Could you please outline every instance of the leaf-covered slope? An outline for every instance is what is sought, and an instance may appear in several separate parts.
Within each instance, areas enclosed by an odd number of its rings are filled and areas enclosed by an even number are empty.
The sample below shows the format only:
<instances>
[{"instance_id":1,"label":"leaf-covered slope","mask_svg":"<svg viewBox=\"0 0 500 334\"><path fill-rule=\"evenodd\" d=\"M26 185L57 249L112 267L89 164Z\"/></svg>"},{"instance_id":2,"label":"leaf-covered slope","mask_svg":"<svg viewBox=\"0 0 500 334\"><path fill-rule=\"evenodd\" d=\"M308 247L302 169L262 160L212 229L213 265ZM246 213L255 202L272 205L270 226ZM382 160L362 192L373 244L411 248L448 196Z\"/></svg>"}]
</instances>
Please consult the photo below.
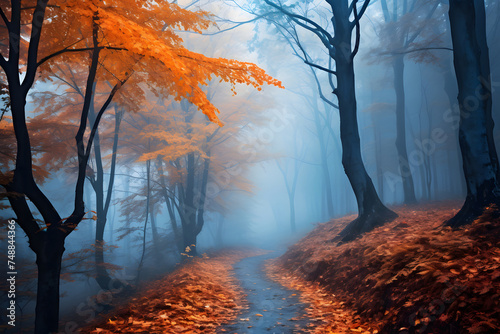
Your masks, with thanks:
<instances>
[{"instance_id":1,"label":"leaf-covered slope","mask_svg":"<svg viewBox=\"0 0 500 334\"><path fill-rule=\"evenodd\" d=\"M247 256L256 255L260 253L245 251L226 251L210 258L197 258L153 284L139 296L131 300L129 304L122 307L106 317L102 322L81 330L84 333L214 333L217 327L234 319L243 305L244 296L232 275L232 264Z\"/></svg>"},{"instance_id":2,"label":"leaf-covered slope","mask_svg":"<svg viewBox=\"0 0 500 334\"><path fill-rule=\"evenodd\" d=\"M338 246L331 241L337 234L353 217L347 217L322 224L290 249L270 268L277 267L282 275L290 275L300 281L304 281L303 290L312 305L310 314L324 323L322 331L335 330L334 314L324 314L324 303L344 303L347 308L357 312L358 321L350 319L351 323L364 323L363 329L373 332L375 327L380 333L454 333L458 332L491 333L500 331L500 225L498 217L494 217L492 210L466 229L454 231L442 225L443 221L453 216L458 205L437 204L415 207L403 207L396 211L401 216L394 221L369 233L360 239ZM328 292L327 296L314 296L307 287L312 283Z\"/></svg>"}]
</instances>

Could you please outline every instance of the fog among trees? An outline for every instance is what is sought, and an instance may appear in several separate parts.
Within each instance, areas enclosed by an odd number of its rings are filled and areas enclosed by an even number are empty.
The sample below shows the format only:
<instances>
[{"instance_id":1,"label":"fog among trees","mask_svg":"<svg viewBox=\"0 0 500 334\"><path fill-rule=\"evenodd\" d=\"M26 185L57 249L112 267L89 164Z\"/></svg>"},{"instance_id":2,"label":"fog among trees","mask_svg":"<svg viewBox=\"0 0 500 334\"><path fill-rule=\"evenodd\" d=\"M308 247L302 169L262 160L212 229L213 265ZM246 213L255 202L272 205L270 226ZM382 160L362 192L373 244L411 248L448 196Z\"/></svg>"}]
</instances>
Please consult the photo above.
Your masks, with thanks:
<instances>
[{"instance_id":1,"label":"fog among trees","mask_svg":"<svg viewBox=\"0 0 500 334\"><path fill-rule=\"evenodd\" d=\"M397 325L409 333L420 333L418 304L413 302L407 314L397 316L387 298L369 306L347 299L316 302L303 284L293 283L296 276L340 296L376 295L388 265L353 276L351 283L342 282L343 261L363 271L384 261L368 251L387 237L388 254L405 242L405 233L443 233L442 239L425 243L429 254L445 254L443 263L482 254L469 241L480 237L490 260L499 248L498 219L500 168L498 159L500 84L500 2L491 0L340 0L108 1L1 1L0 48L0 163L2 290L1 328L8 333L104 333L139 332L142 325L148 333L214 332L262 333L261 327L292 332L288 324L264 312L283 310L278 301L289 295L238 304L249 284L275 291L269 279L293 291L295 310L282 311L295 329L348 332L321 317L321 326L310 313L333 314L331 308L320 311L300 305L335 305L361 318L346 325L367 332L392 333ZM169 322L123 316L119 308L146 296L148 287L170 295L191 278L203 292L177 292L201 301L199 306L172 297L167 307L149 310ZM482 321L454 320L458 307L447 306L427 324L431 333L494 332L497 325L487 311L499 308L494 295ZM402 270L408 270L407 280L434 277L420 284L431 292L434 280L444 284L436 265L419 275L420 266L397 266L385 291L394 291ZM476 290L488 299L498 284L497 269L488 267ZM471 253L445 253L460 240L471 245ZM179 305L209 313L201 321L198 313L191 319ZM464 284L473 292L477 270ZM408 245L400 259L415 257ZM247 283L240 277L254 277L259 281ZM383 314L396 318L389 326ZM409 327L407 319L413 311L416 315Z\"/></svg>"}]
</instances>

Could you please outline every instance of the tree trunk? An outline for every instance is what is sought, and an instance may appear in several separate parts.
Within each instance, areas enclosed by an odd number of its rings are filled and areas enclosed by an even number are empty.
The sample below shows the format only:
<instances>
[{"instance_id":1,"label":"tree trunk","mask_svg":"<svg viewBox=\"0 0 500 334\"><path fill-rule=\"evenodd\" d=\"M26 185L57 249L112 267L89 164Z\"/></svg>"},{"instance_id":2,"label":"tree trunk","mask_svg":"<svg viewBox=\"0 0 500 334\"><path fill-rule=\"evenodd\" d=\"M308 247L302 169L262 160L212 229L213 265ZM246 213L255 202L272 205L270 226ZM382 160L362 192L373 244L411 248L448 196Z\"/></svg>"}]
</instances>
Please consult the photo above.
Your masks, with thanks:
<instances>
[{"instance_id":1,"label":"tree trunk","mask_svg":"<svg viewBox=\"0 0 500 334\"><path fill-rule=\"evenodd\" d=\"M151 205L150 212L151 226L152 232L153 246L155 255L157 259L157 260L161 260L160 257L161 252L160 245L160 238L156 222L156 214L154 208L156 203L152 203Z\"/></svg>"},{"instance_id":2,"label":"tree trunk","mask_svg":"<svg viewBox=\"0 0 500 334\"><path fill-rule=\"evenodd\" d=\"M457 85L456 78L451 65L451 59L444 75L444 89L448 99L451 114L454 118L457 105ZM463 169L458 168L459 175L459 187L462 195L466 196L465 195L467 192L466 188L466 184L464 180L465 177L463 173ZM457 142L455 153L456 152L457 167L462 160L462 158L459 146Z\"/></svg>"},{"instance_id":3,"label":"tree trunk","mask_svg":"<svg viewBox=\"0 0 500 334\"><path fill-rule=\"evenodd\" d=\"M123 111L117 111L115 117L115 126L112 153L112 159L110 171L109 182L106 197L104 195L104 170L102 160L102 155L99 132L96 132L94 139L94 151L96 167L95 178L91 181L96 197L96 208L97 216L96 225L95 248L96 280L100 287L105 290L111 289L110 283L112 280L105 266L104 257L104 233L107 221L107 214L109 209L114 181L119 136L119 132ZM88 116L90 126L93 126L96 119L94 107L94 99L92 98Z\"/></svg>"},{"instance_id":4,"label":"tree trunk","mask_svg":"<svg viewBox=\"0 0 500 334\"><path fill-rule=\"evenodd\" d=\"M293 193L289 194L289 201L290 217L290 221L291 233L294 234L296 233L296 225L295 206L295 201L294 199L295 195L296 194Z\"/></svg>"},{"instance_id":5,"label":"tree trunk","mask_svg":"<svg viewBox=\"0 0 500 334\"><path fill-rule=\"evenodd\" d=\"M175 196L168 193L167 186L165 182L165 175L163 169L163 161L160 159L158 162L158 169L160 173L160 183L162 190L162 194L164 198L167 208L169 215L171 225L174 236L176 246L179 252L179 254L183 252L181 236L181 232L178 226L176 216L174 209L175 203Z\"/></svg>"},{"instance_id":6,"label":"tree trunk","mask_svg":"<svg viewBox=\"0 0 500 334\"><path fill-rule=\"evenodd\" d=\"M321 161L321 165L324 185L326 193L326 202L328 217L329 220L334 216L333 199L331 181L329 168L328 163L328 155L326 150L326 146L324 142L324 135L320 120L319 109L316 103L314 113L315 124L320 151Z\"/></svg>"},{"instance_id":7,"label":"tree trunk","mask_svg":"<svg viewBox=\"0 0 500 334\"><path fill-rule=\"evenodd\" d=\"M146 160L146 179L147 177L146 186L146 202L145 219L143 231L142 248L142 253L141 257L137 271L136 286L140 280L141 275L146 251L146 236L148 220L149 216L150 202L151 193L150 188L150 180L151 160Z\"/></svg>"},{"instance_id":8,"label":"tree trunk","mask_svg":"<svg viewBox=\"0 0 500 334\"><path fill-rule=\"evenodd\" d=\"M474 2L467 0L450 0L449 14L454 54L454 65L459 89L458 100L461 112L460 114L459 141L462 154L463 166L467 187L467 193L466 200L462 208L447 224L453 227L458 227L471 222L481 215L486 207L493 203L500 204L500 189L498 183L499 168L497 155L493 140L493 122L491 112L491 88L488 51L485 38L484 1L478 0Z\"/></svg>"},{"instance_id":9,"label":"tree trunk","mask_svg":"<svg viewBox=\"0 0 500 334\"><path fill-rule=\"evenodd\" d=\"M224 223L225 219L223 215L220 215L219 221L217 223L216 235L215 242L217 247L222 248L224 244L223 234L224 230Z\"/></svg>"},{"instance_id":10,"label":"tree trunk","mask_svg":"<svg viewBox=\"0 0 500 334\"><path fill-rule=\"evenodd\" d=\"M381 199L385 198L384 197L384 172L381 167L383 159L381 145L382 147L382 138L380 134L380 130L382 127L376 116L375 117L374 112L370 113L372 123L374 127L374 143L375 147L374 152L376 168L377 177L378 193Z\"/></svg>"},{"instance_id":11,"label":"tree trunk","mask_svg":"<svg viewBox=\"0 0 500 334\"><path fill-rule=\"evenodd\" d=\"M96 273L96 280L101 289L106 289L104 290L110 289L111 278L105 266L104 257L104 241L102 235L104 233L98 233L101 235L96 236L95 245L95 251Z\"/></svg>"},{"instance_id":12,"label":"tree trunk","mask_svg":"<svg viewBox=\"0 0 500 334\"><path fill-rule=\"evenodd\" d=\"M181 216L183 239L183 252L191 256L197 256L196 241L196 223L197 211L194 202L195 172L196 170L194 153L189 153L187 159L187 164L186 169L187 173L186 180L185 195L181 207ZM182 191L180 195L182 197Z\"/></svg>"},{"instance_id":13,"label":"tree trunk","mask_svg":"<svg viewBox=\"0 0 500 334\"><path fill-rule=\"evenodd\" d=\"M35 314L35 334L58 333L59 309L59 287L62 257L64 250L64 244L65 236L63 232L56 228L50 228L41 236L34 245L30 245L37 255L36 263L38 269L37 298Z\"/></svg>"},{"instance_id":14,"label":"tree trunk","mask_svg":"<svg viewBox=\"0 0 500 334\"><path fill-rule=\"evenodd\" d=\"M405 115L406 109L404 86L404 56L395 56L392 63L394 72L394 87L396 95L396 113L397 131L396 146L398 154L398 158L404 193L404 204L412 204L416 202L414 183L407 153L406 136L406 119Z\"/></svg>"},{"instance_id":15,"label":"tree trunk","mask_svg":"<svg viewBox=\"0 0 500 334\"><path fill-rule=\"evenodd\" d=\"M195 232L192 228L186 228L188 229L183 229L183 242L184 248L183 252L191 257L195 257L198 256L197 247L197 235Z\"/></svg>"},{"instance_id":16,"label":"tree trunk","mask_svg":"<svg viewBox=\"0 0 500 334\"><path fill-rule=\"evenodd\" d=\"M349 18L349 9L347 3L343 1L331 1L333 12L333 21L335 29L335 45L340 46L335 55L337 74L337 87L335 92L338 98L340 118L340 131L342 146L342 164L355 194L358 208L358 218L353 221L335 238L345 242L353 240L362 234L396 218L397 214L390 210L380 201L372 181L365 169L361 154L360 140L357 119L357 107L355 91L355 80L351 38L352 30Z\"/></svg>"}]
</instances>

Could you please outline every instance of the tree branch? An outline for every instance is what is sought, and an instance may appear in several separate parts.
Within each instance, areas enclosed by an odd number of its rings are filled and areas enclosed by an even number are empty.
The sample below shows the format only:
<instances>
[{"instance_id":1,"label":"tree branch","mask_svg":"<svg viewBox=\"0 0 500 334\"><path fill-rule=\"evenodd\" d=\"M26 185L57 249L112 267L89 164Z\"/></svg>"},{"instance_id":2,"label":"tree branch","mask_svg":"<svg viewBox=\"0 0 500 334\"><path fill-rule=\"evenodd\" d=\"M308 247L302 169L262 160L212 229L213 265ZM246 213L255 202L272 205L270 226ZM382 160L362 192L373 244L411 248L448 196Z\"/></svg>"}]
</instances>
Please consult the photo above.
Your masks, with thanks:
<instances>
[{"instance_id":1,"label":"tree branch","mask_svg":"<svg viewBox=\"0 0 500 334\"><path fill-rule=\"evenodd\" d=\"M270 12L268 13L263 14L259 15L256 15L255 18L246 21L238 22L233 21L229 20L223 20L223 22L228 22L235 25L228 28L217 31L218 32L210 33L204 32L203 35L215 35L232 30L241 26L245 24L253 22L258 20L267 16L270 16L276 14L276 12ZM194 33L196 32L191 32Z\"/></svg>"},{"instance_id":2,"label":"tree branch","mask_svg":"<svg viewBox=\"0 0 500 334\"><path fill-rule=\"evenodd\" d=\"M38 67L50 59L67 52L76 52L91 51L95 49L94 47L81 48L75 49L69 49L71 46L79 42L79 41L65 48L55 52L50 55L43 58L37 63L37 67ZM126 50L125 48L102 46L103 47L98 47L99 51L104 49L111 50L116 50L121 51Z\"/></svg>"},{"instance_id":3,"label":"tree branch","mask_svg":"<svg viewBox=\"0 0 500 334\"><path fill-rule=\"evenodd\" d=\"M85 153L85 146L83 141L83 137L87 127L87 122L90 106L92 99L93 89L97 71L100 50L98 46L98 26L96 22L98 18L96 14L93 18L93 43L91 63L89 67L89 72L87 78L84 102L82 109L79 128L75 137L77 149L78 165L78 174L75 189L74 211L64 224L66 228L65 232L68 234L80 223L81 219L84 215L84 203L83 199L84 185L87 167L89 153L89 148Z\"/></svg>"},{"instance_id":4,"label":"tree branch","mask_svg":"<svg viewBox=\"0 0 500 334\"><path fill-rule=\"evenodd\" d=\"M424 48L419 48L410 50L400 51L396 51L385 53L386 54L399 55L403 54L407 54L415 52L425 51L432 50L440 50L453 51L453 48L445 47L422 47Z\"/></svg>"},{"instance_id":5,"label":"tree branch","mask_svg":"<svg viewBox=\"0 0 500 334\"><path fill-rule=\"evenodd\" d=\"M32 23L31 33L28 50L27 63L27 68L25 78L22 83L21 87L23 91L23 94L28 94L27 93L33 84L38 66L37 67L37 62L39 45L46 8L48 0L38 0L36 7L33 14Z\"/></svg>"},{"instance_id":6,"label":"tree branch","mask_svg":"<svg viewBox=\"0 0 500 334\"><path fill-rule=\"evenodd\" d=\"M121 121L124 111L120 109L120 111L115 111L115 130L113 142L112 155L111 167L109 181L107 189L107 195L104 207L104 212L107 213L110 205L111 200L111 196L114 183L116 166L117 154L119 137L119 133Z\"/></svg>"},{"instance_id":7,"label":"tree branch","mask_svg":"<svg viewBox=\"0 0 500 334\"><path fill-rule=\"evenodd\" d=\"M336 109L339 109L338 105L337 105L332 102L327 98L324 96L321 85L317 76L315 72L311 69L314 78L317 86L320 97L324 102ZM332 83L333 82L329 83L332 84Z\"/></svg>"},{"instance_id":8,"label":"tree branch","mask_svg":"<svg viewBox=\"0 0 500 334\"><path fill-rule=\"evenodd\" d=\"M28 237L31 243L35 241L36 233L40 231L40 228L32 214L32 213L28 205L24 194L16 193L10 185L3 185L7 192L7 196L10 204L17 217L16 221L20 227L21 227Z\"/></svg>"},{"instance_id":9,"label":"tree branch","mask_svg":"<svg viewBox=\"0 0 500 334\"><path fill-rule=\"evenodd\" d=\"M5 59L3 55L0 52L0 68L1 66L5 73L6 72L7 72L6 66L7 68L8 63Z\"/></svg>"},{"instance_id":10,"label":"tree branch","mask_svg":"<svg viewBox=\"0 0 500 334\"><path fill-rule=\"evenodd\" d=\"M364 2L362 7L358 14L358 19L361 19L363 16L366 10L370 3L370 0L365 0L365 2Z\"/></svg>"},{"instance_id":11,"label":"tree branch","mask_svg":"<svg viewBox=\"0 0 500 334\"><path fill-rule=\"evenodd\" d=\"M406 41L404 46L405 48L409 46L419 35L422 31L426 25L427 24L422 24L422 25L419 30L417 30L413 36ZM437 1L431 10L428 14L424 21L424 22L430 19L433 15L440 3L441 2Z\"/></svg>"},{"instance_id":12,"label":"tree branch","mask_svg":"<svg viewBox=\"0 0 500 334\"><path fill-rule=\"evenodd\" d=\"M0 8L0 15L2 18L4 22L7 27L8 28L9 28L10 22L9 23L8 19L5 14L2 8Z\"/></svg>"},{"instance_id":13,"label":"tree branch","mask_svg":"<svg viewBox=\"0 0 500 334\"><path fill-rule=\"evenodd\" d=\"M331 42L334 38L324 29L316 23L308 18L288 11L281 6L278 5L269 0L264 0L268 5L278 10L287 16L293 21L300 26L312 32L318 36L324 45L328 48L333 44ZM303 23L302 21L306 22L307 24Z\"/></svg>"},{"instance_id":14,"label":"tree branch","mask_svg":"<svg viewBox=\"0 0 500 334\"><path fill-rule=\"evenodd\" d=\"M360 39L360 22L359 24L360 17L358 16L357 5L357 1L359 0L353 0L353 4L354 22L356 32L355 35L355 45L350 57L352 61L358 52L359 51ZM370 2L368 1L370 0L365 0L364 6L365 5Z\"/></svg>"},{"instance_id":15,"label":"tree branch","mask_svg":"<svg viewBox=\"0 0 500 334\"><path fill-rule=\"evenodd\" d=\"M331 74L336 75L337 73L337 72L326 68L316 64L310 62L306 60L303 62L308 65L316 68Z\"/></svg>"}]
</instances>

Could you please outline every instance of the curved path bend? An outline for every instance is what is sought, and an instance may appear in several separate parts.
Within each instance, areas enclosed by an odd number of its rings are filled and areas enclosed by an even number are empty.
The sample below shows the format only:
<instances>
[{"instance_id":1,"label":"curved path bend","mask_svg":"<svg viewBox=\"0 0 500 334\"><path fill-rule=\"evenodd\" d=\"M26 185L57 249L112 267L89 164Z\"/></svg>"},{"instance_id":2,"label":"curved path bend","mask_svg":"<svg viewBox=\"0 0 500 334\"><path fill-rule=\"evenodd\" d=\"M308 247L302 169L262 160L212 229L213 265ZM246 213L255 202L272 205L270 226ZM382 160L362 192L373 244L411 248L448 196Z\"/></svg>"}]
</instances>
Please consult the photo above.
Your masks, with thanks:
<instances>
[{"instance_id":1,"label":"curved path bend","mask_svg":"<svg viewBox=\"0 0 500 334\"><path fill-rule=\"evenodd\" d=\"M276 334L307 333L305 329L309 322L305 315L305 305L299 301L298 296L299 292L287 289L268 278L264 270L264 261L282 255L278 252L274 252L263 255L246 258L235 264L234 269L235 275L247 296L248 305L248 309L238 316L235 322L221 327L218 333L257 334L261 334L272 333Z\"/></svg>"}]
</instances>

